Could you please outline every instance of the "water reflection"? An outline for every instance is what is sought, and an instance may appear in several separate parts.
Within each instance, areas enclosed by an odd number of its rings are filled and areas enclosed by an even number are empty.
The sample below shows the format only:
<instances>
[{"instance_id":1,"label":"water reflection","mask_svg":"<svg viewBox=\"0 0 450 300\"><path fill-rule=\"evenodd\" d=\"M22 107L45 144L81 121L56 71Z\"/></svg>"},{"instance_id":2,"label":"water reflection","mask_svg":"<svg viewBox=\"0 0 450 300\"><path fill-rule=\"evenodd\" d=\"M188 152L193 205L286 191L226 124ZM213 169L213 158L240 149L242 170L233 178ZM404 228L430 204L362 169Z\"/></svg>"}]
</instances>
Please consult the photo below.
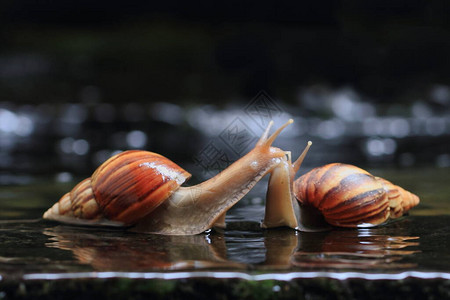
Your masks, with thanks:
<instances>
[{"instance_id":1,"label":"water reflection","mask_svg":"<svg viewBox=\"0 0 450 300\"><path fill-rule=\"evenodd\" d=\"M264 245L267 250L265 260L262 266L269 269L276 269L291 268L291 260L298 246L301 242L300 238L298 234L289 229L275 229L266 231L264 237Z\"/></svg>"},{"instance_id":2,"label":"water reflection","mask_svg":"<svg viewBox=\"0 0 450 300\"><path fill-rule=\"evenodd\" d=\"M314 234L308 233L302 234L298 250L293 254L291 263L295 266L313 268L352 269L387 269L410 268L416 266L416 263L404 262L404 258L418 252L417 248L408 248L419 246L418 237L408 236L397 236L380 233L378 229L361 229L359 230L334 230L330 232Z\"/></svg>"},{"instance_id":3,"label":"water reflection","mask_svg":"<svg viewBox=\"0 0 450 300\"><path fill-rule=\"evenodd\" d=\"M238 263L231 263L226 260L226 250L225 243L222 237L214 235L177 236L145 235L126 233L119 231L102 231L59 226L45 229L43 233L49 237L49 241L45 246L65 250L70 250L79 263L91 265L97 271L140 271L163 270L188 270L213 268L218 269L241 269L242 265Z\"/></svg>"},{"instance_id":4,"label":"water reflection","mask_svg":"<svg viewBox=\"0 0 450 300\"><path fill-rule=\"evenodd\" d=\"M235 270L265 270L330 269L368 269L372 270L409 268L417 266L405 259L417 252L418 237L402 235L391 235L379 230L336 230L324 233L297 233L289 229L267 230L234 230L191 236L168 236L136 234L113 230L109 231L100 231L96 229L84 229L61 226L44 229L44 234L50 238L47 247L71 251L78 263L91 265L96 271L147 271L170 270L230 269Z\"/></svg>"}]
</instances>

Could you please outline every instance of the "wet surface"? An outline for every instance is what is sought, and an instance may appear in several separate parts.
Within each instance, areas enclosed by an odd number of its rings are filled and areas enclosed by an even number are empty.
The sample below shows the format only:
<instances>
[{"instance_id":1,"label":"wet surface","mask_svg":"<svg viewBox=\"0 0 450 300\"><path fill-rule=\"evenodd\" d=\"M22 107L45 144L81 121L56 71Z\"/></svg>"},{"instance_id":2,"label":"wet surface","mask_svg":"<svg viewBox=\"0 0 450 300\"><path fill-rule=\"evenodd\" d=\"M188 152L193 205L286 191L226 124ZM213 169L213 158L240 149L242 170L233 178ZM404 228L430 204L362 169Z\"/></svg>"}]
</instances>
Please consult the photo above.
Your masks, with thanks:
<instances>
[{"instance_id":1,"label":"wet surface","mask_svg":"<svg viewBox=\"0 0 450 300\"><path fill-rule=\"evenodd\" d=\"M237 299L297 298L310 299L450 299L450 265L449 261L450 187L450 104L448 11L439 0L380 9L379 5L301 5L301 9L277 9L259 3L244 10L256 15L248 19L229 4L221 8L206 6L200 11L190 5L169 7L164 3L123 8L104 4L100 10L77 4L77 9L39 1L39 9L22 1L6 4L0 34L3 38L0 53L0 298L51 299L147 299L173 298L188 299ZM309 139L315 143L301 171L332 162L356 164L419 195L422 202L405 218L377 228L354 230L337 229L320 233L302 233L287 229L261 230L258 222L263 218L266 182L259 183L227 216L227 228L189 237L173 237L134 233L118 229L68 226L41 220L42 213L82 178L88 177L97 166L119 150L144 149L163 154L193 174L190 185L209 178L249 151L271 119L277 128L291 117L296 121L273 144L298 155Z\"/></svg>"},{"instance_id":2,"label":"wet surface","mask_svg":"<svg viewBox=\"0 0 450 300\"><path fill-rule=\"evenodd\" d=\"M41 214L65 191L71 187L73 183L55 183L50 180L19 186L1 187L0 234L0 274L3 279L27 279L95 277L165 278L169 276L185 278L200 276L215 277L232 277L249 276L252 280L264 275L266 279L284 279L321 276L336 278L352 277L388 279L392 276L404 276L450 278L450 211L447 188L444 183L449 180L448 169L428 169L396 170L378 170L378 174L390 179L421 196L421 204L412 210L410 215L380 227L368 229L339 229L318 233L296 232L286 228L267 230L260 229L259 224L264 212L263 199L264 183L234 207L227 216L227 229L220 229L194 236L167 236L131 233L123 229L69 226L40 219Z\"/></svg>"}]
</instances>

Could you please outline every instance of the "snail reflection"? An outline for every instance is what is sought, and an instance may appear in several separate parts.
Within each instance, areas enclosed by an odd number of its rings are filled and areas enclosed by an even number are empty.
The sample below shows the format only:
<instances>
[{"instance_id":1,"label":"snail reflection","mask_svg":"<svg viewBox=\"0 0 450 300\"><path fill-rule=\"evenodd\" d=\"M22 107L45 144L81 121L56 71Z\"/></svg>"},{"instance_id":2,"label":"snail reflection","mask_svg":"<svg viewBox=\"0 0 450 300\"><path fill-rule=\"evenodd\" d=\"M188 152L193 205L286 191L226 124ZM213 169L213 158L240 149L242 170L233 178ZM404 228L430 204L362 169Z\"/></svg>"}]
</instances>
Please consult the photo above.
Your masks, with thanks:
<instances>
[{"instance_id":1,"label":"snail reflection","mask_svg":"<svg viewBox=\"0 0 450 300\"><path fill-rule=\"evenodd\" d=\"M416 264L407 261L407 258L415 253L420 252L416 247L419 246L418 237L396 234L402 234L401 230L393 235L386 233L383 228L376 228L374 229L344 230L335 230L324 233L304 233L299 239L299 245L297 250L293 255L291 261L293 266L305 268L348 269L394 269L414 267Z\"/></svg>"},{"instance_id":2,"label":"snail reflection","mask_svg":"<svg viewBox=\"0 0 450 300\"><path fill-rule=\"evenodd\" d=\"M50 237L46 247L72 251L75 258L82 264L88 264L98 271L141 271L164 270L184 270L214 268L218 269L227 268L239 269L243 266L238 263L233 263L226 260L226 248L222 235L201 235L179 236L153 235L132 234L114 230L108 231L102 231L59 226L52 228L48 228L43 233Z\"/></svg>"},{"instance_id":3,"label":"snail reflection","mask_svg":"<svg viewBox=\"0 0 450 300\"><path fill-rule=\"evenodd\" d=\"M284 228L273 230L263 230L259 229L250 231L228 230L221 232L214 231L209 234L183 236L151 235L112 230L104 231L59 226L43 231L49 238L48 247L71 251L78 262L82 264L89 264L97 271L147 271L170 270L197 270L201 269L220 270L285 270L294 271L315 269L319 270L342 269L399 269L415 266L407 259L418 252L418 237L409 236L402 226L352 230L345 229L326 232L300 233ZM255 257L255 253L263 254Z\"/></svg>"}]
</instances>

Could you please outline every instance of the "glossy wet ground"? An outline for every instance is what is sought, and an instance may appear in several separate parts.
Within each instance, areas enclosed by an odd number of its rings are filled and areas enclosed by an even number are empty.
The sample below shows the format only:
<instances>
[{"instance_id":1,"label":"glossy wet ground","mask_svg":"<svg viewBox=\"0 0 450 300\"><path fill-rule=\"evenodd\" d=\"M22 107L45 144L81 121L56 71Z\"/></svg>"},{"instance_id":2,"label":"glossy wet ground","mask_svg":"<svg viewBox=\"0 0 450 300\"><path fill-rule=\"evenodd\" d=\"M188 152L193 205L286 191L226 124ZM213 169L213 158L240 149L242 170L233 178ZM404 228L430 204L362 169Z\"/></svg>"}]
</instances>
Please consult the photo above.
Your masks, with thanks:
<instances>
[{"instance_id":1,"label":"glossy wet ground","mask_svg":"<svg viewBox=\"0 0 450 300\"><path fill-rule=\"evenodd\" d=\"M304 298L357 298L372 289L384 289L384 296L400 297L411 296L450 298L450 206L449 169L435 169L375 170L376 174L385 177L421 196L421 204L412 210L409 216L383 226L369 229L339 229L318 233L303 233L287 229L261 230L259 224L264 212L262 200L265 188L263 183L231 210L227 218L227 228L193 236L165 236L133 233L118 229L68 226L41 220L40 216L61 194L72 187L73 183L63 184L50 180L38 181L25 185L1 187L0 220L0 272L1 280L0 299L19 297L47 297L64 294L76 298L72 291L81 289L85 298L95 298L107 288L110 296L125 295L132 292L135 298L151 295L192 296L200 297L199 291L221 293L225 296L249 299L259 297L300 295ZM368 299L380 294L369 292Z\"/></svg>"}]
</instances>

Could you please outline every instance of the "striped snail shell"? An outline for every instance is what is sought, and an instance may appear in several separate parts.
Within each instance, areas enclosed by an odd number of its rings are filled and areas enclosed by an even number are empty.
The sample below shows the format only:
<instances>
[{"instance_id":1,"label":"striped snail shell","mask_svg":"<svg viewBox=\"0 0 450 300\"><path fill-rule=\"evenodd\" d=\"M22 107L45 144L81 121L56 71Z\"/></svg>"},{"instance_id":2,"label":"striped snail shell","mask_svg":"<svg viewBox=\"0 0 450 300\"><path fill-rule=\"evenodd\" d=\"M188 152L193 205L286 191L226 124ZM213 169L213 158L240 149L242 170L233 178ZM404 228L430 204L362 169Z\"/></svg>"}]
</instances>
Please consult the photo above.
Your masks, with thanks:
<instances>
[{"instance_id":1,"label":"striped snail shell","mask_svg":"<svg viewBox=\"0 0 450 300\"><path fill-rule=\"evenodd\" d=\"M130 150L118 154L108 159L94 172L92 176L82 181L67 193L44 214L44 218L50 219L72 221L96 221L114 224L114 222L127 226L135 223L151 212L174 192L184 182L192 175L164 156L151 152L136 150Z\"/></svg>"},{"instance_id":2,"label":"striped snail shell","mask_svg":"<svg viewBox=\"0 0 450 300\"><path fill-rule=\"evenodd\" d=\"M332 163L312 170L294 181L293 193L300 203L300 207L313 207L319 210L328 224L343 227L368 227L380 224L391 218L398 218L419 203L419 197L384 179L374 176L362 169L348 164Z\"/></svg>"}]
</instances>

